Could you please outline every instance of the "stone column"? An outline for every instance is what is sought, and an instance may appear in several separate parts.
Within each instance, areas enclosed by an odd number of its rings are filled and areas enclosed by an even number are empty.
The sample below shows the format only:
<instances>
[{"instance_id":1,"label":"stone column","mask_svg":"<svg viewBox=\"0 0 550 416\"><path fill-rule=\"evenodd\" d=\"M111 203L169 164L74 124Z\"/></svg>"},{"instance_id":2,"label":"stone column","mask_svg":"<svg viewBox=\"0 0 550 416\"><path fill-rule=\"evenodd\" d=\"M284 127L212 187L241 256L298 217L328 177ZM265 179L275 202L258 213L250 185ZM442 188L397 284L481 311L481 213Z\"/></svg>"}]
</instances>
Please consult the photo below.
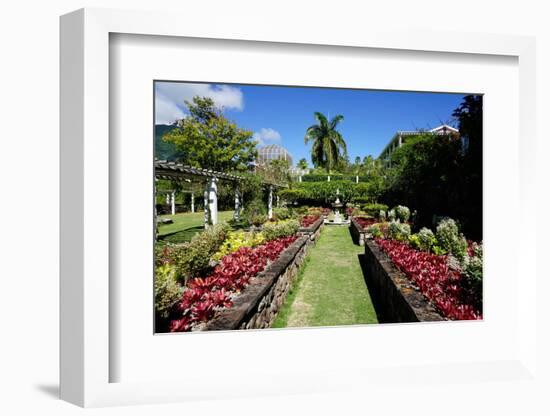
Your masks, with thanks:
<instances>
[{"instance_id":1,"label":"stone column","mask_svg":"<svg viewBox=\"0 0 550 416\"><path fill-rule=\"evenodd\" d=\"M268 206L268 219L272 219L273 215L273 187L271 184L269 187Z\"/></svg>"},{"instance_id":2,"label":"stone column","mask_svg":"<svg viewBox=\"0 0 550 416\"><path fill-rule=\"evenodd\" d=\"M194 213L195 211L195 198L193 190L191 193L191 212Z\"/></svg>"},{"instance_id":3,"label":"stone column","mask_svg":"<svg viewBox=\"0 0 550 416\"><path fill-rule=\"evenodd\" d=\"M205 184L204 195L203 193L204 199L204 228L208 230L210 220L209 209L209 184L208 180Z\"/></svg>"},{"instance_id":4,"label":"stone column","mask_svg":"<svg viewBox=\"0 0 550 416\"><path fill-rule=\"evenodd\" d=\"M330 182L330 175L328 175L327 178L327 182Z\"/></svg>"},{"instance_id":5,"label":"stone column","mask_svg":"<svg viewBox=\"0 0 550 416\"><path fill-rule=\"evenodd\" d=\"M278 193L276 196L276 207L279 208L280 206L280 199Z\"/></svg>"},{"instance_id":6,"label":"stone column","mask_svg":"<svg viewBox=\"0 0 550 416\"><path fill-rule=\"evenodd\" d=\"M359 183L359 178L357 174L356 177L356 183Z\"/></svg>"},{"instance_id":7,"label":"stone column","mask_svg":"<svg viewBox=\"0 0 550 416\"><path fill-rule=\"evenodd\" d=\"M299 182L302 182L302 175L300 175L299 178Z\"/></svg>"},{"instance_id":8,"label":"stone column","mask_svg":"<svg viewBox=\"0 0 550 416\"><path fill-rule=\"evenodd\" d=\"M240 219L240 210L241 208L239 190L237 185L235 188L235 202L234 219L235 221L239 221Z\"/></svg>"},{"instance_id":9,"label":"stone column","mask_svg":"<svg viewBox=\"0 0 550 416\"><path fill-rule=\"evenodd\" d=\"M177 214L176 213L175 200L175 191L172 191L170 195L171 213L173 215Z\"/></svg>"},{"instance_id":10,"label":"stone column","mask_svg":"<svg viewBox=\"0 0 550 416\"><path fill-rule=\"evenodd\" d=\"M218 221L218 217L217 184L217 178L211 178L209 186L209 197L208 195L209 209L211 222L214 226Z\"/></svg>"}]
</instances>

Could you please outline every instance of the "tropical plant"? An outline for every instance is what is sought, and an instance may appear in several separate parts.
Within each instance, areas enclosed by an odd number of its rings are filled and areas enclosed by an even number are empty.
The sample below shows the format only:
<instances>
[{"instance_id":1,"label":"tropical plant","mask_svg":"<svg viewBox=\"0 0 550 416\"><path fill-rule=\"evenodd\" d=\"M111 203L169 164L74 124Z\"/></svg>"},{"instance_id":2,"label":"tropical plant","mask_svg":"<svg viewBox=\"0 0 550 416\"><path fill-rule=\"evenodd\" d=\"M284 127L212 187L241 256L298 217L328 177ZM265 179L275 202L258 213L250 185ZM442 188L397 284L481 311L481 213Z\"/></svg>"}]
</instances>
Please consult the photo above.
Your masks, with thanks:
<instances>
[{"instance_id":1,"label":"tropical plant","mask_svg":"<svg viewBox=\"0 0 550 416\"><path fill-rule=\"evenodd\" d=\"M367 214L376 217L374 216L379 216L381 210L382 211L387 211L388 207L387 205L378 203L369 203L371 204L366 204L362 206L362 210L366 212Z\"/></svg>"},{"instance_id":2,"label":"tropical plant","mask_svg":"<svg viewBox=\"0 0 550 416\"><path fill-rule=\"evenodd\" d=\"M325 168L326 172L330 173L331 169L337 166L340 160L347 157L347 149L345 141L341 134L337 129L338 124L345 118L341 115L337 115L329 121L326 116L319 112L315 112L314 115L317 120L317 124L312 125L306 130L305 143L312 142L311 156L314 166Z\"/></svg>"}]
</instances>

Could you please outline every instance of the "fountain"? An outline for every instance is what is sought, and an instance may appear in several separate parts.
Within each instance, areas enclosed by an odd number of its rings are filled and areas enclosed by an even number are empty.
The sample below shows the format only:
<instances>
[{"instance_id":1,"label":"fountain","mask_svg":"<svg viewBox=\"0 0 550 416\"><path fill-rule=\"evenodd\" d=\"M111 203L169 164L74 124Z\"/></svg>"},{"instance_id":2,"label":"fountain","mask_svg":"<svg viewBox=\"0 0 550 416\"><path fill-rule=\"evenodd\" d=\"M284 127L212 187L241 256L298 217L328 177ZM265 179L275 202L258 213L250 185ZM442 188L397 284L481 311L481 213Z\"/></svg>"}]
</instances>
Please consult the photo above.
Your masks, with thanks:
<instances>
[{"instance_id":1,"label":"fountain","mask_svg":"<svg viewBox=\"0 0 550 416\"><path fill-rule=\"evenodd\" d=\"M345 205L339 200L339 189L337 188L335 201L331 203L333 210L333 218L328 218L323 221L327 224L336 225L346 225L350 224L350 219L344 219L340 213L340 209Z\"/></svg>"}]
</instances>

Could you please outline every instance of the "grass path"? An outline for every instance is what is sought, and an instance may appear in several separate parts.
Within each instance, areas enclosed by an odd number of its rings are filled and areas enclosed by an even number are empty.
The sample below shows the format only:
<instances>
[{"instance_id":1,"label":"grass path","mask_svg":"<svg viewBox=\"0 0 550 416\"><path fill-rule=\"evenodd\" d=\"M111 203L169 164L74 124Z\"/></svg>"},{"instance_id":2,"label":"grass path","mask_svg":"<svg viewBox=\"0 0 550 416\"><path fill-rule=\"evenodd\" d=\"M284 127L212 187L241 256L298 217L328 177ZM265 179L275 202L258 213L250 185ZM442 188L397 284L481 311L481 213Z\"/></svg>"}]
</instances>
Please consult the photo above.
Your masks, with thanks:
<instances>
[{"instance_id":1,"label":"grass path","mask_svg":"<svg viewBox=\"0 0 550 416\"><path fill-rule=\"evenodd\" d=\"M377 318L363 275L358 255L363 253L364 249L354 244L347 227L333 226L324 226L321 235L316 244L310 251L294 285L273 326L274 328L324 326L377 323Z\"/></svg>"}]
</instances>

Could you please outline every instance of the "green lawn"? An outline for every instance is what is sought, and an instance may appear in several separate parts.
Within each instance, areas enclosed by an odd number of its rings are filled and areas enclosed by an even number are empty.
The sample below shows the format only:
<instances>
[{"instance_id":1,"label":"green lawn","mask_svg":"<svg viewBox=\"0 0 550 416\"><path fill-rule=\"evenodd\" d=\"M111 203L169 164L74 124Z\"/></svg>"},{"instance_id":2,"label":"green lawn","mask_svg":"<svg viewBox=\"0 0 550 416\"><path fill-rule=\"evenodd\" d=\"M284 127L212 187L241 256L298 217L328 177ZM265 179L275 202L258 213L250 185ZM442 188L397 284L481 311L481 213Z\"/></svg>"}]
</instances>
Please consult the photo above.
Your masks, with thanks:
<instances>
[{"instance_id":1,"label":"green lawn","mask_svg":"<svg viewBox=\"0 0 550 416\"><path fill-rule=\"evenodd\" d=\"M363 275L358 255L364 252L364 248L354 244L347 227L335 226L324 226L320 238L310 250L285 303L281 309L273 326L275 328L325 326L378 323L377 318Z\"/></svg>"},{"instance_id":2,"label":"green lawn","mask_svg":"<svg viewBox=\"0 0 550 416\"><path fill-rule=\"evenodd\" d=\"M159 225L159 236L164 236L172 234L161 241L177 243L178 242L189 241L195 234L203 230L204 218L204 211L192 213L179 213L175 215L162 215L161 218L172 218L173 224ZM217 213L219 222L227 221L231 219L233 215L233 211L221 211Z\"/></svg>"}]
</instances>

